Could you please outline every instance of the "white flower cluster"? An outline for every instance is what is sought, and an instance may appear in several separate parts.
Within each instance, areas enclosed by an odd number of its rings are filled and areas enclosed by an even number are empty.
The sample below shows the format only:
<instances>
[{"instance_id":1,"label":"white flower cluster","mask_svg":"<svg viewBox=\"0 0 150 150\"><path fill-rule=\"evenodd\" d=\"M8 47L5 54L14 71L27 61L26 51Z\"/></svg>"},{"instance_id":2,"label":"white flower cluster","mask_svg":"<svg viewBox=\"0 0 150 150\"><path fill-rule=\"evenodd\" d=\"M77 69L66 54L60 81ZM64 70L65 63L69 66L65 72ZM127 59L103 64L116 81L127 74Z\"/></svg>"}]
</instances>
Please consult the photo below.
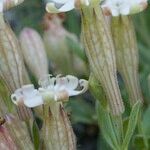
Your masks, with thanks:
<instances>
[{"instance_id":1,"label":"white flower cluster","mask_svg":"<svg viewBox=\"0 0 150 150\"><path fill-rule=\"evenodd\" d=\"M109 14L113 16L125 15L134 14L143 11L147 6L148 0L104 0L99 0L99 4L102 1L102 2L101 6L104 11L105 14ZM48 0L47 5L46 3L46 8L47 12L54 13L64 12L69 11L75 8L76 4L79 3L86 6L89 6L92 0Z\"/></svg>"},{"instance_id":2,"label":"white flower cluster","mask_svg":"<svg viewBox=\"0 0 150 150\"><path fill-rule=\"evenodd\" d=\"M147 6L147 0L105 0L102 4L101 6L105 13L110 14L113 16L126 15L133 14L143 11Z\"/></svg>"},{"instance_id":3,"label":"white flower cluster","mask_svg":"<svg viewBox=\"0 0 150 150\"><path fill-rule=\"evenodd\" d=\"M73 96L81 94L87 91L88 87L88 81L81 79L80 80L74 76L68 75L64 77L59 76L61 75L54 77L51 76L53 75L47 75L39 81L39 84L42 86L38 90L34 88L33 84L29 85L22 86L22 88L16 90L14 94L11 95L11 98L13 102L17 105L22 104L26 105L28 107L32 108L44 104L44 100L42 95L44 95L44 93L50 93L54 101L62 101L69 98L69 96Z\"/></svg>"}]
</instances>

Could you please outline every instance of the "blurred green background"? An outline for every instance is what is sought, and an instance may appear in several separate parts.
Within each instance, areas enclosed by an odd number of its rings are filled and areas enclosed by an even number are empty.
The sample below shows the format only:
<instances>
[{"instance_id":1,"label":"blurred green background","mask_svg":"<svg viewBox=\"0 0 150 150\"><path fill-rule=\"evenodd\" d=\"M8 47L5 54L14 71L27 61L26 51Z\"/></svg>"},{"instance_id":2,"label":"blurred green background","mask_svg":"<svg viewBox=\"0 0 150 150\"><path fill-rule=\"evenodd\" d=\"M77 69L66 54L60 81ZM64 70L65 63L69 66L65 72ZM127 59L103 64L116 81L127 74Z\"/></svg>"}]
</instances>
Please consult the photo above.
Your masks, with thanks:
<instances>
[{"instance_id":1,"label":"blurred green background","mask_svg":"<svg viewBox=\"0 0 150 150\"><path fill-rule=\"evenodd\" d=\"M71 119L74 129L75 133L77 137L78 147L79 150L93 150L100 149L105 150L109 149L104 141L98 128L96 115L95 110L95 100L88 91L83 97L72 98L66 108L71 114ZM140 77L140 81L142 89L144 100L145 100L144 107L143 124L145 131L150 137L150 109L149 105L150 101L150 65L150 10L150 6L147 10L139 14L133 16L134 23L136 31L138 43L140 59L139 69ZM25 0L25 2L17 7L5 12L6 21L8 21L15 32L18 35L21 30L25 27L30 27L35 29L43 36L43 29L42 22L44 14L45 14L44 3L42 0ZM66 19L64 23L64 27L70 32L76 34L79 39L80 37L80 18L79 13L73 10L73 11L66 13ZM123 97L127 101L128 97L122 81L119 76L119 82ZM88 79L88 73L78 76ZM140 149L142 142L137 142L141 144L137 146L136 149ZM139 140L141 138L136 138Z\"/></svg>"}]
</instances>

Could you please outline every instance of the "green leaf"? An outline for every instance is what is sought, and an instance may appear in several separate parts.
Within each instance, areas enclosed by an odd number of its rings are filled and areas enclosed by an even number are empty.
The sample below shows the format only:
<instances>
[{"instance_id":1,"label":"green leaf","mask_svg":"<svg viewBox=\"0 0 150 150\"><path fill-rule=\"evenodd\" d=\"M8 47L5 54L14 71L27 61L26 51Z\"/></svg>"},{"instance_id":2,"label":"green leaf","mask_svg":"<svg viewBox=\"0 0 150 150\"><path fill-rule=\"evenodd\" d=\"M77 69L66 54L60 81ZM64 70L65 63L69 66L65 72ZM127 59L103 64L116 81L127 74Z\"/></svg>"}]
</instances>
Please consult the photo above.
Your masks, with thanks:
<instances>
[{"instance_id":1,"label":"green leaf","mask_svg":"<svg viewBox=\"0 0 150 150\"><path fill-rule=\"evenodd\" d=\"M101 106L99 102L96 103L98 103L97 107L98 121L99 125L101 129L101 131L105 139L109 145L112 149L117 150L117 149L119 150L119 148L117 140L113 127L109 113L106 109Z\"/></svg>"},{"instance_id":2,"label":"green leaf","mask_svg":"<svg viewBox=\"0 0 150 150\"><path fill-rule=\"evenodd\" d=\"M145 135L150 136L150 105L145 112L143 118L142 125L144 134L147 134Z\"/></svg>"},{"instance_id":3,"label":"green leaf","mask_svg":"<svg viewBox=\"0 0 150 150\"><path fill-rule=\"evenodd\" d=\"M125 136L126 131L127 132L129 120L129 117L128 117L124 119L123 122L123 131L125 132L123 132Z\"/></svg>"},{"instance_id":4,"label":"green leaf","mask_svg":"<svg viewBox=\"0 0 150 150\"><path fill-rule=\"evenodd\" d=\"M141 107L141 103L139 102L137 102L133 107L131 113L130 114L129 121L127 129L124 140L123 141L122 149L127 149L130 142L132 136L136 127L139 113Z\"/></svg>"}]
</instances>

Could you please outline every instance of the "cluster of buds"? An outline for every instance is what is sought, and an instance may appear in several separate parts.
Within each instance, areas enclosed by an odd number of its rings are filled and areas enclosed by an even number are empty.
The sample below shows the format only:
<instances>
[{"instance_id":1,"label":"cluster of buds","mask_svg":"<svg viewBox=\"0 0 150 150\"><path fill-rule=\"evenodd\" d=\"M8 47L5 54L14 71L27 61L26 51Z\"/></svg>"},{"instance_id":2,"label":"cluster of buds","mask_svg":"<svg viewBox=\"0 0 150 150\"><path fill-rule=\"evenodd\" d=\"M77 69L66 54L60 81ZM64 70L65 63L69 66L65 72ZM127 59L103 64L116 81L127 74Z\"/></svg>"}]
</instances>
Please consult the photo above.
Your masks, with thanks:
<instances>
[{"instance_id":1,"label":"cluster of buds","mask_svg":"<svg viewBox=\"0 0 150 150\"><path fill-rule=\"evenodd\" d=\"M83 93L87 90L88 86L88 81L84 80L83 79L79 80L75 77L70 75L63 77L58 76L56 77L52 77L51 75L47 75L40 80L39 83L42 87L37 90L36 88L35 90L33 85L26 85L19 89L15 91L15 93L11 95L12 100L16 105L23 104L28 107L30 108L34 108L43 105L43 126L41 132L42 137L46 148L49 149L61 149L65 150L67 149L71 150L75 150L76 144L75 138L69 121L65 112L63 108L62 102L67 101L69 97L69 96L73 96L78 95Z\"/></svg>"}]
</instances>

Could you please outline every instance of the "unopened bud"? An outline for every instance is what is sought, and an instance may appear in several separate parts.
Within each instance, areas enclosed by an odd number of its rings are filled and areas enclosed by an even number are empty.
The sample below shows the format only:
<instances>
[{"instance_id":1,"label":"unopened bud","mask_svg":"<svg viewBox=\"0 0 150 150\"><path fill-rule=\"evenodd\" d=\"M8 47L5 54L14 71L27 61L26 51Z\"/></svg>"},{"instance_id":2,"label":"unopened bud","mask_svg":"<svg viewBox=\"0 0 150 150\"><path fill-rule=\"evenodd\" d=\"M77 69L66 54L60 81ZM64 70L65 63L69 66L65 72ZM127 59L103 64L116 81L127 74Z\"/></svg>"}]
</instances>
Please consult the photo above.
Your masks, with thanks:
<instances>
[{"instance_id":1,"label":"unopened bud","mask_svg":"<svg viewBox=\"0 0 150 150\"><path fill-rule=\"evenodd\" d=\"M38 80L41 76L48 74L48 63L46 54L44 46L42 39L39 34L38 32L33 29L29 28L24 28L20 34L20 37L19 37L22 49L22 54L23 52L24 59L27 65L31 71L35 76Z\"/></svg>"},{"instance_id":2,"label":"unopened bud","mask_svg":"<svg viewBox=\"0 0 150 150\"><path fill-rule=\"evenodd\" d=\"M13 92L24 84L24 66L22 57L20 53L20 48L19 43L14 33L10 27L5 23L3 16L3 14L0 14L0 61L1 59L0 68L0 77L4 82L10 91ZM27 116L23 114L26 112L26 114L30 114L31 112L29 111L32 111L24 106L22 113L18 116L25 116L25 118L22 118L22 120L26 119L26 117ZM20 109L19 111L19 113L22 108L18 108ZM28 116L29 119L32 116Z\"/></svg>"},{"instance_id":3,"label":"unopened bud","mask_svg":"<svg viewBox=\"0 0 150 150\"><path fill-rule=\"evenodd\" d=\"M26 126L25 123L16 118L15 116L11 115L7 115L5 118L5 123L3 125L4 128L7 129L8 132L11 138L15 144L17 148L16 149L14 148L16 150L25 150L27 149L27 145L28 145L28 149L31 150L35 149L34 148L33 145L31 141L31 138L29 134ZM10 149L14 147L12 144Z\"/></svg>"},{"instance_id":4,"label":"unopened bud","mask_svg":"<svg viewBox=\"0 0 150 150\"><path fill-rule=\"evenodd\" d=\"M9 150L13 148L14 150L18 150L16 143L15 143L13 138L9 132L9 130L5 127L4 123L5 125L5 119L1 117L0 118L0 149L7 150Z\"/></svg>"}]
</instances>

